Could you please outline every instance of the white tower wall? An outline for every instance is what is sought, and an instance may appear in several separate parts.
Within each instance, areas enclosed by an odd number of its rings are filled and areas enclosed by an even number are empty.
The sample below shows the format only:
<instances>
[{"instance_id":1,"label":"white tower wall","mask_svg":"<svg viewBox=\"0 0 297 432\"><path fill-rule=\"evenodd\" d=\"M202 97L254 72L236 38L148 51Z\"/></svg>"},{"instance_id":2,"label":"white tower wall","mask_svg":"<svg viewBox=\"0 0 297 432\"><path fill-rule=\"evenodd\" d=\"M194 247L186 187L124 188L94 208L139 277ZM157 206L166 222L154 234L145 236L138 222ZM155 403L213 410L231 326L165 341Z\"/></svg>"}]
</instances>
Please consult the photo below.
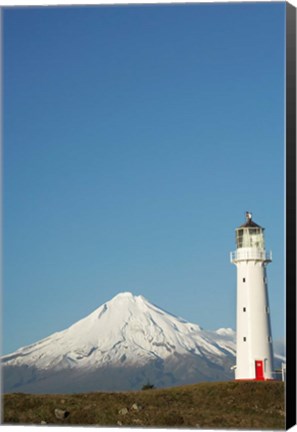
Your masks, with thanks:
<instances>
[{"instance_id":1,"label":"white tower wall","mask_svg":"<svg viewBox=\"0 0 297 432\"><path fill-rule=\"evenodd\" d=\"M237 268L237 366L235 372L236 379L256 379L255 360L262 360L264 367L264 375L265 379L273 379L272 342L269 314L269 307L266 283L266 278L265 263L258 261L240 261L236 264Z\"/></svg>"}]
</instances>

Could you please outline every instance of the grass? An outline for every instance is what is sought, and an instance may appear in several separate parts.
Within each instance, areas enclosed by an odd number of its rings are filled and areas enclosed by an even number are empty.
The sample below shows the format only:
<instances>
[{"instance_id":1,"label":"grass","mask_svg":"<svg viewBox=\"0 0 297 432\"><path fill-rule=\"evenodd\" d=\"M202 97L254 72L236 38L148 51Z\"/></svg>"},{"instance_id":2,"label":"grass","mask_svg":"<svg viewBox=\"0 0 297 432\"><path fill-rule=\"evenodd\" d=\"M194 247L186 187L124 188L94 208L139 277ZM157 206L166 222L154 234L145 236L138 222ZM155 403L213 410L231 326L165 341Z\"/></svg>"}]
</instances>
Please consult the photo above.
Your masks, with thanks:
<instances>
[{"instance_id":1,"label":"grass","mask_svg":"<svg viewBox=\"0 0 297 432\"><path fill-rule=\"evenodd\" d=\"M2 424L40 424L45 421L47 425L78 425L138 427L163 427L224 429L228 428L251 429L271 429L276 430L285 429L284 386L283 382L230 382L212 383L208 382L185 386L165 389L152 389L134 392L105 393L101 392L68 395L35 395L18 393L3 395L3 413ZM69 412L69 416L62 420L57 419L54 412L56 408L62 409ZM135 402L141 409L134 411L131 407ZM124 408L128 408L128 413L124 415L118 412Z\"/></svg>"}]
</instances>

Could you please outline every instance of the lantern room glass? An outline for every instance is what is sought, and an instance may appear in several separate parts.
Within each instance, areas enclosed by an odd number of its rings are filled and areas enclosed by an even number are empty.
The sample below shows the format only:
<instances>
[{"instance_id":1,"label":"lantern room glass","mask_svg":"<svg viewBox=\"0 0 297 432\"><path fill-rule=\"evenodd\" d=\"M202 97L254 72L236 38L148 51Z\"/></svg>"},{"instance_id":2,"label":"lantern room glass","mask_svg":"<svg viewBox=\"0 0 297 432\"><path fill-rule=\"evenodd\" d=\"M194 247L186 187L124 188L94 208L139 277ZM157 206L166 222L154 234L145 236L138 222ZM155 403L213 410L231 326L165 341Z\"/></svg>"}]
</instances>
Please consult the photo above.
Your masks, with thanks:
<instances>
[{"instance_id":1,"label":"lantern room glass","mask_svg":"<svg viewBox=\"0 0 297 432\"><path fill-rule=\"evenodd\" d=\"M264 236L264 232L262 228L249 227L245 227L243 228L238 228L236 231L236 245L238 249L241 248L255 248L264 250L265 248Z\"/></svg>"}]
</instances>

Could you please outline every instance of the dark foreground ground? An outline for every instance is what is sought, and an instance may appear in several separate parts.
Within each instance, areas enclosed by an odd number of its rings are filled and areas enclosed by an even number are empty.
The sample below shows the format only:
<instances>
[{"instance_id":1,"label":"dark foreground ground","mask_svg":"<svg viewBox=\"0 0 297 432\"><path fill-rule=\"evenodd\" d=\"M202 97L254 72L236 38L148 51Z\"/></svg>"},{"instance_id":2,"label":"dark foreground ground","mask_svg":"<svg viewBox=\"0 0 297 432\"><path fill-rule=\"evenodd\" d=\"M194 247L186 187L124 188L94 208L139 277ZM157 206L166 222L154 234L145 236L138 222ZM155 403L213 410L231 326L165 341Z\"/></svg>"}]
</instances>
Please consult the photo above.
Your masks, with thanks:
<instances>
[{"instance_id":1,"label":"dark foreground ground","mask_svg":"<svg viewBox=\"0 0 297 432\"><path fill-rule=\"evenodd\" d=\"M15 424L80 425L141 427L216 428L269 429L276 430L285 429L284 386L283 382L225 382L221 383L204 383L167 389L153 389L134 392L108 393L91 393L68 395L35 395L18 393L3 395L3 401L2 424Z\"/></svg>"}]
</instances>

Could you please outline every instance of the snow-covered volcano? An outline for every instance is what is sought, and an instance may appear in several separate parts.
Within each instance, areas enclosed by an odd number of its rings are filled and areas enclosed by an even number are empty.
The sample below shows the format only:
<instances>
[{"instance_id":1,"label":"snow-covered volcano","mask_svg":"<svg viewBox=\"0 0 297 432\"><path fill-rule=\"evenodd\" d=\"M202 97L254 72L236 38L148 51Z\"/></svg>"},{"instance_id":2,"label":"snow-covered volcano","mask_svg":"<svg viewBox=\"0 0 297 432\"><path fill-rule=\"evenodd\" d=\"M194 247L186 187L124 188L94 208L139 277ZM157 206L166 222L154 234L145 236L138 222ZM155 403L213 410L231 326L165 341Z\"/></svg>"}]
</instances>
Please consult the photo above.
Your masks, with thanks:
<instances>
[{"instance_id":1,"label":"snow-covered volcano","mask_svg":"<svg viewBox=\"0 0 297 432\"><path fill-rule=\"evenodd\" d=\"M232 329L220 329L216 331L207 331L195 324L190 323L161 309L147 301L144 297L125 292L119 294L86 317L65 330L54 334L38 342L20 349L13 353L2 357L4 391L9 392L15 391L48 393L53 392L79 392L83 391L137 389L148 381L157 386L165 386L196 382L203 380L221 380L233 378L233 374L230 368L235 362L235 335Z\"/></svg>"}]
</instances>

